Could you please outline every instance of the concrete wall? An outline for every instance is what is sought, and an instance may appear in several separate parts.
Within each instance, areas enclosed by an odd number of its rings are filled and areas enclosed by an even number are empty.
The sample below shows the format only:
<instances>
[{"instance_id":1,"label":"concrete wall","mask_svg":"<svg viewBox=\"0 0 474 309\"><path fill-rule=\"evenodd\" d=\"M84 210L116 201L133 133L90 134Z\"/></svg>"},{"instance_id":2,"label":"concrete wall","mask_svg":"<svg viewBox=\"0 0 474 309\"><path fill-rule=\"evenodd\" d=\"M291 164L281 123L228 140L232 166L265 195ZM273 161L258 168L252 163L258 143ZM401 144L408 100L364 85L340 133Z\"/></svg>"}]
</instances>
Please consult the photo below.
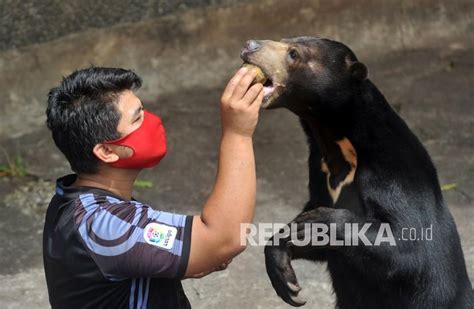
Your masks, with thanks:
<instances>
[{"instance_id":1,"label":"concrete wall","mask_svg":"<svg viewBox=\"0 0 474 309\"><path fill-rule=\"evenodd\" d=\"M274 0L252 1L87 1L74 2L47 0L41 1L3 1L1 25L0 78L0 140L22 136L43 127L47 91L73 70L91 65L124 67L136 70L146 81L140 94L145 100L155 100L160 95L192 88L210 88L223 86L232 72L240 65L239 52L242 45L249 38L264 38L275 39L302 35L323 36L343 41L352 47L363 61L370 62L372 58L395 50L419 48L427 44L442 44L444 38L460 37L474 29L474 2L466 0L445 1L433 0L394 0L278 1Z\"/></svg>"},{"instance_id":2,"label":"concrete wall","mask_svg":"<svg viewBox=\"0 0 474 309\"><path fill-rule=\"evenodd\" d=\"M228 5L244 1L234 0L131 0L82 0L78 1L72 0L1 0L0 15L0 51L12 48L25 46L35 43L42 43L69 34L96 28L106 28L117 24L134 22L153 19L176 12L181 12L192 8Z\"/></svg>"}]
</instances>

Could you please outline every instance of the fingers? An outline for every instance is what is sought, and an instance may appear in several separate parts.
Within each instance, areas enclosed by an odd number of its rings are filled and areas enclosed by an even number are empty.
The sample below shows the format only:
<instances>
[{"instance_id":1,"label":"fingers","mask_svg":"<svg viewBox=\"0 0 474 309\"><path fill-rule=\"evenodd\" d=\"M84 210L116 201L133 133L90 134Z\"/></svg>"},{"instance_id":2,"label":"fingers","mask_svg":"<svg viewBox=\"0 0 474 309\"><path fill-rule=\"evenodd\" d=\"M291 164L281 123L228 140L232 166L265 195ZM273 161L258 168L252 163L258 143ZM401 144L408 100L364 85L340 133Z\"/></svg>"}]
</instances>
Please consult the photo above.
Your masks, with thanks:
<instances>
[{"instance_id":1,"label":"fingers","mask_svg":"<svg viewBox=\"0 0 474 309\"><path fill-rule=\"evenodd\" d=\"M255 105L258 108L263 98L263 92L261 84L250 87L250 85L254 79L256 74L255 70L249 71L241 70L232 78L221 99L221 115L223 131L226 132L233 132L243 136L250 137L252 136L258 121L258 110L251 106Z\"/></svg>"},{"instance_id":2,"label":"fingers","mask_svg":"<svg viewBox=\"0 0 474 309\"><path fill-rule=\"evenodd\" d=\"M232 79L231 79L226 87L222 96L221 101L229 103L233 101L239 101L245 105L250 105L256 103L261 104L263 97L263 85L260 83L250 86L256 75L256 71L254 70L249 71L246 67L239 69Z\"/></svg>"},{"instance_id":3,"label":"fingers","mask_svg":"<svg viewBox=\"0 0 474 309\"><path fill-rule=\"evenodd\" d=\"M261 93L263 98L263 85L259 83L258 83L249 88L242 100L244 104L251 105L257 98Z\"/></svg>"},{"instance_id":4,"label":"fingers","mask_svg":"<svg viewBox=\"0 0 474 309\"><path fill-rule=\"evenodd\" d=\"M214 270L217 271L221 271L227 269L228 266L229 265L224 263L220 265Z\"/></svg>"},{"instance_id":5,"label":"fingers","mask_svg":"<svg viewBox=\"0 0 474 309\"><path fill-rule=\"evenodd\" d=\"M227 85L223 93L222 98L223 101L229 100L232 96L237 85L239 85L240 81L241 81L242 77L248 73L248 69L244 67L241 67L231 79Z\"/></svg>"},{"instance_id":6,"label":"fingers","mask_svg":"<svg viewBox=\"0 0 474 309\"><path fill-rule=\"evenodd\" d=\"M206 276L212 272L210 271L204 271L206 272L202 272L197 274L192 275L190 278L198 279L203 277Z\"/></svg>"},{"instance_id":7,"label":"fingers","mask_svg":"<svg viewBox=\"0 0 474 309\"><path fill-rule=\"evenodd\" d=\"M256 75L256 71L255 70L251 70L246 72L244 76L240 79L238 84L234 89L232 96L234 99L238 100L242 99L249 88Z\"/></svg>"},{"instance_id":8,"label":"fingers","mask_svg":"<svg viewBox=\"0 0 474 309\"><path fill-rule=\"evenodd\" d=\"M206 276L213 272L218 271L222 271L228 268L228 266L232 260L232 259L229 260L221 264L215 268L210 270L206 271L190 276L190 278L198 279Z\"/></svg>"},{"instance_id":9,"label":"fingers","mask_svg":"<svg viewBox=\"0 0 474 309\"><path fill-rule=\"evenodd\" d=\"M263 86L262 87L262 91L260 91L258 95L254 101L252 102L251 103L250 107L255 109L260 110L261 106L263 102L264 95Z\"/></svg>"},{"instance_id":10,"label":"fingers","mask_svg":"<svg viewBox=\"0 0 474 309\"><path fill-rule=\"evenodd\" d=\"M229 264L232 262L232 259L229 259L229 260L223 263L216 268L216 271L219 271L227 269Z\"/></svg>"}]
</instances>

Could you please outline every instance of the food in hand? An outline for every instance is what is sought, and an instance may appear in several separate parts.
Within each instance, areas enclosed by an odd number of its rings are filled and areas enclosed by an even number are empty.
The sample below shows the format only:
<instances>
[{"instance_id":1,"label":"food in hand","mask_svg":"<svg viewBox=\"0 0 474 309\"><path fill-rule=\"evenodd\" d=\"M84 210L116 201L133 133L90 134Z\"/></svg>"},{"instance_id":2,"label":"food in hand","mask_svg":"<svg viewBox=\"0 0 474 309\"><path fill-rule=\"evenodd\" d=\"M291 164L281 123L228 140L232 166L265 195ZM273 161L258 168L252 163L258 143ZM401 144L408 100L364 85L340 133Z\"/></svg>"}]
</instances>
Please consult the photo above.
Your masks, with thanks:
<instances>
[{"instance_id":1,"label":"food in hand","mask_svg":"<svg viewBox=\"0 0 474 309\"><path fill-rule=\"evenodd\" d=\"M241 66L243 67L247 67L250 70L254 70L258 73L252 83L252 85L257 83L261 83L264 84L267 80L267 78L262 69L255 65L249 63L245 63Z\"/></svg>"}]
</instances>

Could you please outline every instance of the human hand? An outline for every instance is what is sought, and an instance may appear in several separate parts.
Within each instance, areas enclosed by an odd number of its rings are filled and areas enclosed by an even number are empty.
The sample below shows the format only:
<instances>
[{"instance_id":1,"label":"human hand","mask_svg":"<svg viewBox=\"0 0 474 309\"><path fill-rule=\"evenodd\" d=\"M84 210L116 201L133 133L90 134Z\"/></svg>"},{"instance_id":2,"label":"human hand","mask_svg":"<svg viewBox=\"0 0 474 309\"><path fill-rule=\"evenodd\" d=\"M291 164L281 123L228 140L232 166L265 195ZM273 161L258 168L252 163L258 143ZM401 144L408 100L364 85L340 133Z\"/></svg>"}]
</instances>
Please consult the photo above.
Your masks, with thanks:
<instances>
[{"instance_id":1,"label":"human hand","mask_svg":"<svg viewBox=\"0 0 474 309\"><path fill-rule=\"evenodd\" d=\"M221 117L223 134L231 133L247 137L252 136L258 121L258 116L263 97L263 85L259 83L255 84L249 88L256 75L256 70L248 70L245 67L238 70L236 74L232 78L227 85L221 98Z\"/></svg>"},{"instance_id":2,"label":"human hand","mask_svg":"<svg viewBox=\"0 0 474 309\"><path fill-rule=\"evenodd\" d=\"M227 269L228 265L232 262L232 259L229 260L223 263L217 267L213 269L196 274L189 277L190 278L196 279L201 278L208 275L213 272L217 271L221 271Z\"/></svg>"}]
</instances>

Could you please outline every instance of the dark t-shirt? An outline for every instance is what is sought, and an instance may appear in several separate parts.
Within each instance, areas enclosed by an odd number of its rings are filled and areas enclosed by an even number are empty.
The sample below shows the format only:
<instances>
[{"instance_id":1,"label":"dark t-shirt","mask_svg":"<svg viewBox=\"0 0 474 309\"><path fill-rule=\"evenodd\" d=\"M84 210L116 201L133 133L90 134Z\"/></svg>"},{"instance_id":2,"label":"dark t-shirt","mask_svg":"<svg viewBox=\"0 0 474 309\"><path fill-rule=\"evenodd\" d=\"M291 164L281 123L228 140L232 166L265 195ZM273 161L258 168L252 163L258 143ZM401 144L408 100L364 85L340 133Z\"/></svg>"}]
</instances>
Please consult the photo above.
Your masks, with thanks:
<instances>
[{"instance_id":1,"label":"dark t-shirt","mask_svg":"<svg viewBox=\"0 0 474 309\"><path fill-rule=\"evenodd\" d=\"M69 186L76 180L76 175L69 175L57 180L56 194L52 199L47 211L43 237L43 257L50 302L53 308L191 308L185 295L180 280L184 276L189 256L191 238L192 216L187 216L154 210L149 206L136 201L126 201L110 192L94 188Z\"/></svg>"}]
</instances>

